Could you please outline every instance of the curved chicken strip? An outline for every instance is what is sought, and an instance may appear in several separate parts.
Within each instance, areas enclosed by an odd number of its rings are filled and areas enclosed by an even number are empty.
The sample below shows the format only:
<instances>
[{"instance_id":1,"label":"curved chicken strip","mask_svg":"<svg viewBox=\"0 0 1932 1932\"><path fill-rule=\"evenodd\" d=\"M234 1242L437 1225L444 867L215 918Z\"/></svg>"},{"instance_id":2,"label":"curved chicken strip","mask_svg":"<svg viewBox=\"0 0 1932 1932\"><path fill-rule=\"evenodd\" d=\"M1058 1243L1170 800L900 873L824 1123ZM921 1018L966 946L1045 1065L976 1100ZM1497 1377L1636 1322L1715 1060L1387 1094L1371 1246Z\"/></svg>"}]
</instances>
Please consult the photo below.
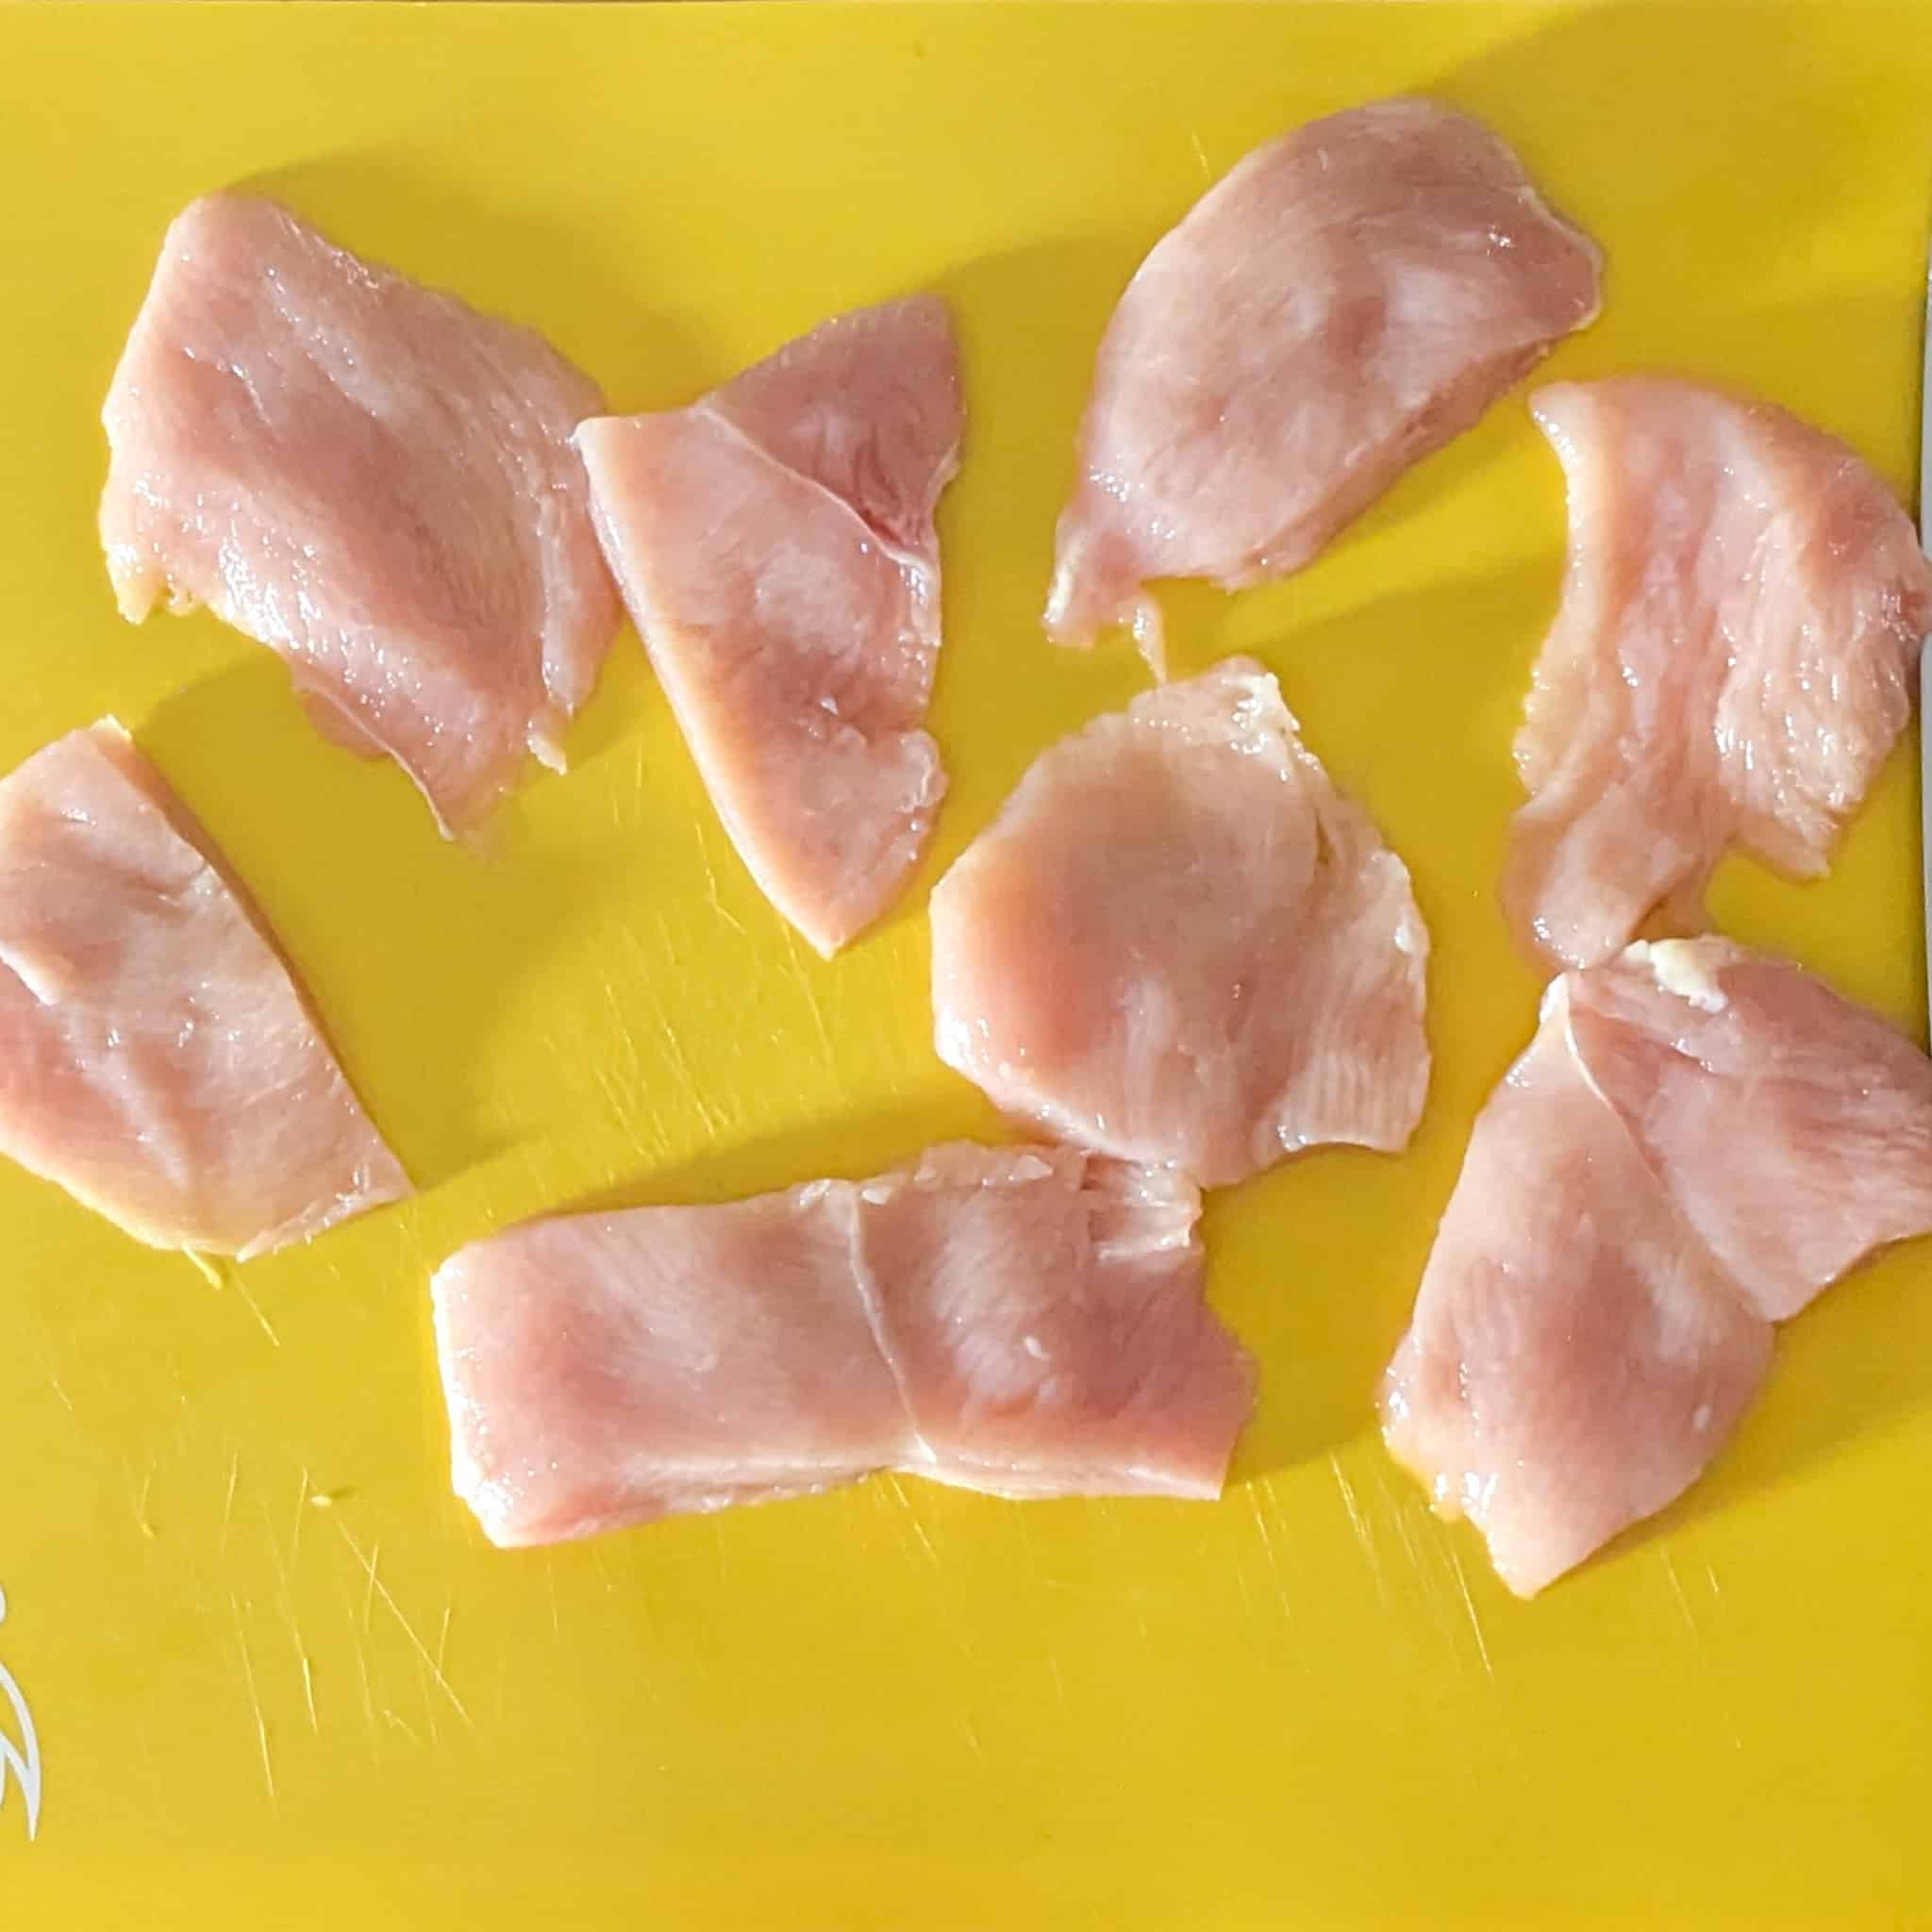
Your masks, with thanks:
<instances>
[{"instance_id":1,"label":"curved chicken strip","mask_svg":"<svg viewBox=\"0 0 1932 1932\"><path fill-rule=\"evenodd\" d=\"M1398 1150L1411 1135L1424 1101L1430 1062L1424 1021L1427 938L1405 866L1301 742L1274 678L1255 660L1234 658L1189 681L1155 690L1047 751L933 892L931 907L937 1051L1010 1114L1124 1159L1174 1165L1203 1185L1230 1184L1303 1148L1338 1141Z\"/></svg>"},{"instance_id":2,"label":"curved chicken strip","mask_svg":"<svg viewBox=\"0 0 1932 1932\"><path fill-rule=\"evenodd\" d=\"M1080 439L1078 489L1060 518L1045 628L1058 643L1088 644L1101 626L1129 621L1157 671L1161 663L1158 611L1142 589L1152 578L1201 576L1233 591L1300 569L1412 464L1468 428L1561 337L1597 315L1602 258L1592 242L1545 206L1509 147L1474 119L1424 101L1393 99L1320 119L1250 154L1153 249L1123 296L1104 337Z\"/></svg>"},{"instance_id":3,"label":"curved chicken strip","mask_svg":"<svg viewBox=\"0 0 1932 1932\"><path fill-rule=\"evenodd\" d=\"M1198 1194L1183 1181L1056 1148L991 1149L958 1144L932 1149L910 1167L860 1184L823 1181L727 1206L658 1208L538 1221L463 1248L439 1270L432 1286L441 1367L453 1428L455 1487L499 1545L541 1543L684 1512L809 1493L888 1468L1003 1495L1217 1495L1253 1397L1253 1368L1203 1303Z\"/></svg>"},{"instance_id":4,"label":"curved chicken strip","mask_svg":"<svg viewBox=\"0 0 1932 1932\"><path fill-rule=\"evenodd\" d=\"M1732 842L1797 878L1822 875L1842 821L1856 808L1910 713L1919 641L1932 625L1932 572L1894 495L1849 448L1781 409L1668 377L1634 376L1541 389L1530 407L1563 464L1569 495L1570 552L1561 607L1540 658L1515 757L1530 800L1516 815L1502 893L1523 944L1548 965L1590 965L1612 956L1657 911L1670 923L1700 926L1706 878Z\"/></svg>"},{"instance_id":5,"label":"curved chicken strip","mask_svg":"<svg viewBox=\"0 0 1932 1932\"><path fill-rule=\"evenodd\" d=\"M340 250L272 201L221 193L193 203L173 224L103 409L112 456L99 523L122 614L140 623L163 596L176 612L202 604L283 658L318 729L353 751L392 757L417 784L446 834L472 826L514 779L526 750L561 771L563 727L589 695L621 615L588 515L586 477L567 438L603 402L594 385L538 336Z\"/></svg>"},{"instance_id":6,"label":"curved chicken strip","mask_svg":"<svg viewBox=\"0 0 1932 1932\"><path fill-rule=\"evenodd\" d=\"M1719 1450L1767 1373L1773 1328L1879 1246L1932 1230L1932 1063L1903 1035L1792 967L1707 938L1635 944L1610 963L1560 976L1546 992L1539 1035L1483 1108L1424 1274L1412 1321L1384 1380L1382 1418L1391 1451L1427 1484L1440 1513L1474 1521L1508 1587L1529 1596L1689 1488Z\"/></svg>"},{"instance_id":7,"label":"curved chicken strip","mask_svg":"<svg viewBox=\"0 0 1932 1932\"><path fill-rule=\"evenodd\" d=\"M48 745L0 783L0 1151L52 1181L144 1243L250 1258L409 1192L405 1174L357 1100L269 933L200 828L116 724L106 720Z\"/></svg>"},{"instance_id":8,"label":"curved chicken strip","mask_svg":"<svg viewBox=\"0 0 1932 1932\"><path fill-rule=\"evenodd\" d=\"M940 643L940 558L933 513L956 465L962 425L957 348L948 311L939 296L921 295L835 318L684 410L587 422L576 436L591 476L597 527L636 624L728 835L767 896L822 955L830 956L895 903L925 846L946 783L937 746L924 728Z\"/></svg>"}]
</instances>

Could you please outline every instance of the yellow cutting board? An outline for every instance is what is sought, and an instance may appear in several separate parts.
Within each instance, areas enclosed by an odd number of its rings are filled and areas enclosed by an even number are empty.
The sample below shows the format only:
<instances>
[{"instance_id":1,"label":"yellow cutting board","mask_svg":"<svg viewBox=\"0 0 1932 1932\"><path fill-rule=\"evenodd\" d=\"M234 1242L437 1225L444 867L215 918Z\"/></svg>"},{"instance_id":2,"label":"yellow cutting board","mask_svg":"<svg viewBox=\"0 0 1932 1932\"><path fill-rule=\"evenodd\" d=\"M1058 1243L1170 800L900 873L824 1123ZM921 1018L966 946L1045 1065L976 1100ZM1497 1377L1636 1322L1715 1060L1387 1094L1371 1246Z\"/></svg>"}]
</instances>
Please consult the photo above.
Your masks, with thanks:
<instances>
[{"instance_id":1,"label":"yellow cutting board","mask_svg":"<svg viewBox=\"0 0 1932 1932\"><path fill-rule=\"evenodd\" d=\"M1432 933L1433 1098L1406 1158L1322 1152L1209 1204L1212 1300L1261 1361L1261 1401L1224 1502L1008 1505L902 1481L523 1555L491 1552L449 1494L425 1279L459 1241L586 1198L710 1199L889 1164L935 1139L1000 1129L929 1050L925 891L1044 744L1142 685L1132 652L1057 653L1036 628L1091 352L1113 300L1150 242L1249 147L1303 118L1394 90L1427 90L1490 119L1609 255L1605 318L1547 365L1554 376L1662 363L1759 389L1845 436L1908 491L1932 162L1932 38L1923 5L620 8L30 6L0 10L0 768L105 710L125 719L255 886L422 1196L214 1283L0 1164L0 1658L37 1725L45 1783L35 1840L14 1782L0 1804L0 1927L583 1929L1237 1932L1324 1926L1906 1925L1932 1915L1932 1248L1896 1253L1785 1332L1769 1390L1710 1476L1678 1507L1530 1606L1506 1596L1467 1529L1440 1526L1379 1448L1370 1408L1477 1105L1531 1027L1536 996L1493 908L1515 716L1559 576L1562 488L1518 395L1411 475L1302 576L1237 600L1192 588L1167 600L1178 673L1241 648L1266 658L1318 752L1407 858ZM129 630L115 616L92 529L106 453L95 412L170 215L202 190L242 182L278 195L348 244L541 327L628 409L675 405L830 312L930 284L954 302L972 412L964 473L943 502L946 641L933 722L954 777L934 854L900 912L833 965L809 958L747 881L628 633L572 735L570 776L531 775L476 851L443 844L403 776L333 751L304 722L271 655L203 616ZM1914 787L1905 746L1819 887L1725 871L1720 918L1914 1026L1923 1024Z\"/></svg>"}]
</instances>

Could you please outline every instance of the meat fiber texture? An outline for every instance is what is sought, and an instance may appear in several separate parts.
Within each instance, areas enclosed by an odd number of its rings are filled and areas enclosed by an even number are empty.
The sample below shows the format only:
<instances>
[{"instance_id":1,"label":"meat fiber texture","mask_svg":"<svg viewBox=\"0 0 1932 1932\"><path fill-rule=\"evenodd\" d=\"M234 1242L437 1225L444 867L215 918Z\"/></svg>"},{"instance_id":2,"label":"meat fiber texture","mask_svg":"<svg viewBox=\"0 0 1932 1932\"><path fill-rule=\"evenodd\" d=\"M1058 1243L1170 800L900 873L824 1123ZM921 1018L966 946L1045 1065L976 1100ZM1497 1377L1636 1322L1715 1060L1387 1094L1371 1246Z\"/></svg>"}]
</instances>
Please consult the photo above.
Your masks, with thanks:
<instances>
[{"instance_id":1,"label":"meat fiber texture","mask_svg":"<svg viewBox=\"0 0 1932 1932\"><path fill-rule=\"evenodd\" d=\"M1530 1595L1684 1492L1715 1456L1759 1388L1770 1364L1773 1330L1878 1247L1932 1230L1932 1064L1907 1037L1795 968L1715 938L1636 942L1608 963L1562 974L1546 991L1540 1032L1482 1109L1422 1283L1412 1323L1386 1375L1381 1407L1390 1449L1426 1483L1441 1513L1470 1518L1486 1539L1496 1571L1518 1594Z\"/></svg>"},{"instance_id":2,"label":"meat fiber texture","mask_svg":"<svg viewBox=\"0 0 1932 1932\"><path fill-rule=\"evenodd\" d=\"M313 721L330 739L364 755L391 757L417 784L445 833L473 827L514 779L526 751L561 771L563 727L590 694L621 615L589 518L587 478L568 437L604 404L595 386L537 335L357 258L268 200L223 193L193 202L173 224L103 409L112 457L99 519L110 576L124 616L140 623L164 596L177 612L201 605L282 657Z\"/></svg>"},{"instance_id":3,"label":"meat fiber texture","mask_svg":"<svg viewBox=\"0 0 1932 1932\"><path fill-rule=\"evenodd\" d=\"M1842 823L1857 808L1911 713L1921 638L1932 627L1932 571L1894 494L1850 448L1779 408L1668 377L1630 376L1541 389L1530 407L1563 464L1569 497L1569 558L1560 608L1539 659L1515 757L1529 798L1513 822L1503 899L1523 946L1546 967L1587 966L1610 958L1641 930L1701 930L1705 882L1734 843L1795 878L1821 876Z\"/></svg>"},{"instance_id":4,"label":"meat fiber texture","mask_svg":"<svg viewBox=\"0 0 1932 1932\"><path fill-rule=\"evenodd\" d=\"M201 828L116 724L108 719L56 741L0 781L0 1150L148 1244L250 1258L409 1192L405 1173L357 1100L271 935Z\"/></svg>"},{"instance_id":5,"label":"meat fiber texture","mask_svg":"<svg viewBox=\"0 0 1932 1932\"><path fill-rule=\"evenodd\" d=\"M934 891L931 907L937 1051L1011 1116L1120 1158L1174 1166L1204 1186L1231 1184L1302 1149L1340 1141L1393 1151L1407 1144L1425 1101L1430 1059L1424 1021L1428 938L1404 865L1302 742L1274 677L1253 659L1232 658L1188 681L1159 687L1049 749Z\"/></svg>"},{"instance_id":6,"label":"meat fiber texture","mask_svg":"<svg viewBox=\"0 0 1932 1932\"><path fill-rule=\"evenodd\" d=\"M1475 120L1427 101L1391 99L1317 120L1248 155L1154 248L1128 286L1105 333L1079 440L1079 482L1060 519L1045 628L1058 643L1087 644L1104 625L1130 623L1157 672L1163 660L1158 610L1143 589L1153 578L1203 577L1234 591L1299 570L1411 465L1468 428L1560 339L1598 314L1601 257L1593 242L1545 205L1511 149Z\"/></svg>"},{"instance_id":7,"label":"meat fiber texture","mask_svg":"<svg viewBox=\"0 0 1932 1932\"><path fill-rule=\"evenodd\" d=\"M1216 1496L1254 1393L1251 1365L1203 1303L1196 1191L1176 1177L1052 1147L991 1150L959 1142L932 1149L912 1166L860 1184L824 1180L730 1205L661 1207L540 1220L462 1248L439 1270L432 1286L441 1363L453 1430L454 1486L498 1545L540 1544L681 1513L815 1492L890 1468L1002 1496Z\"/></svg>"},{"instance_id":8,"label":"meat fiber texture","mask_svg":"<svg viewBox=\"0 0 1932 1932\"><path fill-rule=\"evenodd\" d=\"M941 641L940 552L933 513L957 466L962 418L957 346L946 305L925 293L830 320L683 410L591 421L576 435L591 477L597 527L631 613L731 841L767 897L823 957L832 955L897 902L924 847L947 783L937 745L924 728Z\"/></svg>"}]
</instances>

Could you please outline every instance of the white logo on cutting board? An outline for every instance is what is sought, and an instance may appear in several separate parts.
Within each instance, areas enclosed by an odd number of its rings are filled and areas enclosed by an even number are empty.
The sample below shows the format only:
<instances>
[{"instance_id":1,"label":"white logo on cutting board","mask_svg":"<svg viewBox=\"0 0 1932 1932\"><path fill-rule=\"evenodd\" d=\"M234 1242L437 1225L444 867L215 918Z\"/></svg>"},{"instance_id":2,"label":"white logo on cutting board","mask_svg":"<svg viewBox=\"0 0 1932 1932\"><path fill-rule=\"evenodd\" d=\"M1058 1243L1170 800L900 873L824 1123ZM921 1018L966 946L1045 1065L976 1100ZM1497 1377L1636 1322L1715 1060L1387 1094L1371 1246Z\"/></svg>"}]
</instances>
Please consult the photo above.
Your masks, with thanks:
<instances>
[{"instance_id":1,"label":"white logo on cutting board","mask_svg":"<svg viewBox=\"0 0 1932 1932\"><path fill-rule=\"evenodd\" d=\"M42 1791L42 1763L36 1730L23 1692L4 1664L0 1664L0 1808L4 1808L10 1777L23 1793L27 1836L30 1840L37 1835ZM5 1622L7 1605L4 1591L0 1591L0 1624ZM9 1708L18 1741L9 1734L6 1719Z\"/></svg>"}]
</instances>

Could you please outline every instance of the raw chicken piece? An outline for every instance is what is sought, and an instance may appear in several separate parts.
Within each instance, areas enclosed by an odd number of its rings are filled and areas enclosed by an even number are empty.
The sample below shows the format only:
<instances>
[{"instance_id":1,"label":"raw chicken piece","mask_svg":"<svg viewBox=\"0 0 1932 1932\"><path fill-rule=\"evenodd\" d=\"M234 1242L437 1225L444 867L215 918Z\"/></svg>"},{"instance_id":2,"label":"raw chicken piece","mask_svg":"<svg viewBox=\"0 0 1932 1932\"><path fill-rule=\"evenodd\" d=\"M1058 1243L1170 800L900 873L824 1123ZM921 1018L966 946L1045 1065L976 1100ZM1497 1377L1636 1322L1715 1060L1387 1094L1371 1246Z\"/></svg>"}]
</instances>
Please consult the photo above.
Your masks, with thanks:
<instances>
[{"instance_id":1,"label":"raw chicken piece","mask_svg":"<svg viewBox=\"0 0 1932 1932\"><path fill-rule=\"evenodd\" d=\"M1780 409L1672 378L1635 376L1542 388L1530 406L1565 468L1571 543L1561 607L1540 658L1515 757L1530 799L1515 818L1503 899L1524 944L1549 964L1591 965L1615 954L1659 908L1670 922L1699 926L1706 877L1732 841L1798 878L1821 875L1841 822L1856 808L1910 713L1919 639L1932 626L1932 575L1907 518L1884 484L1847 447Z\"/></svg>"},{"instance_id":2,"label":"raw chicken piece","mask_svg":"<svg viewBox=\"0 0 1932 1932\"><path fill-rule=\"evenodd\" d=\"M831 320L684 410L587 422L575 438L591 474L597 527L631 613L732 841L767 898L827 958L895 902L922 853L946 784L936 744L924 729L940 641L940 575L934 508L956 465L962 423L957 348L948 311L939 296L920 295Z\"/></svg>"},{"instance_id":3,"label":"raw chicken piece","mask_svg":"<svg viewBox=\"0 0 1932 1932\"><path fill-rule=\"evenodd\" d=\"M55 741L0 782L0 1150L151 1245L251 1257L409 1192L408 1178L355 1097L263 923L199 826L118 725L108 719Z\"/></svg>"},{"instance_id":4,"label":"raw chicken piece","mask_svg":"<svg viewBox=\"0 0 1932 1932\"><path fill-rule=\"evenodd\" d=\"M916 1442L899 1467L958 1486L1019 1498L1087 1493L1217 1497L1253 1395L1253 1372L1202 1300L1202 1254L1194 1234L1199 1194L1177 1175L1051 1147L992 1154L974 1145L936 1148L913 1169L860 1188L858 1263L882 1343L903 1391Z\"/></svg>"},{"instance_id":5,"label":"raw chicken piece","mask_svg":"<svg viewBox=\"0 0 1932 1932\"><path fill-rule=\"evenodd\" d=\"M567 441L576 423L604 407L596 387L538 336L341 251L273 202L224 193L194 202L173 225L103 410L112 457L99 522L121 611L139 623L164 594L176 611L201 604L283 657L317 726L354 751L393 757L418 785L446 834L474 824L513 779L526 749L560 771L562 728L590 693L621 614L588 517L586 477Z\"/></svg>"},{"instance_id":6,"label":"raw chicken piece","mask_svg":"<svg viewBox=\"0 0 1932 1932\"><path fill-rule=\"evenodd\" d=\"M1382 1416L1391 1451L1426 1482L1441 1514L1468 1516L1484 1534L1499 1575L1528 1596L1682 1492L1704 1471L1754 1395L1768 1367L1772 1328L1878 1246L1932 1229L1932 1066L1907 1039L1796 970L1717 939L1637 943L1607 964L1560 976L1546 992L1540 1033L1483 1108L1420 1289L1414 1318L1385 1379Z\"/></svg>"},{"instance_id":7,"label":"raw chicken piece","mask_svg":"<svg viewBox=\"0 0 1932 1932\"><path fill-rule=\"evenodd\" d=\"M1187 682L1158 688L1050 749L935 890L931 905L937 1051L1009 1113L1124 1159L1174 1165L1205 1186L1230 1184L1301 1149L1332 1141L1399 1150L1413 1131L1425 1097L1430 1059L1423 1021L1427 939L1404 865L1302 743L1274 678L1255 660L1235 658Z\"/></svg>"},{"instance_id":8,"label":"raw chicken piece","mask_svg":"<svg viewBox=\"0 0 1932 1932\"><path fill-rule=\"evenodd\" d=\"M1546 1003L1542 1031L1483 1108L1424 1276L1412 1323L1388 1372L1382 1402L1389 1448L1427 1485L1440 1514L1469 1517L1486 1538L1496 1572L1517 1594L1531 1595L1631 1524L1660 1509L1694 1482L1757 1391L1770 1360L1771 1324L1749 1309L1652 1175L1618 1117L1592 1091L1568 1034L1568 981L1558 981Z\"/></svg>"},{"instance_id":9,"label":"raw chicken piece","mask_svg":"<svg viewBox=\"0 0 1932 1932\"><path fill-rule=\"evenodd\" d=\"M908 1438L903 1407L852 1281L854 1199L850 1188L822 1182L724 1207L672 1207L539 1220L463 1248L439 1270L432 1284L437 1330L453 1432L453 1487L500 1546L559 1541L673 1512L796 1495L851 1481L898 1459Z\"/></svg>"},{"instance_id":10,"label":"raw chicken piece","mask_svg":"<svg viewBox=\"0 0 1932 1932\"><path fill-rule=\"evenodd\" d=\"M1144 260L1108 323L1080 437L1080 484L1059 521L1046 628L1057 642L1086 645L1103 625L1129 621L1157 672L1161 658L1158 611L1142 588L1154 577L1203 576L1233 591L1300 569L1409 466L1468 428L1561 337L1597 315L1601 257L1593 242L1544 206L1510 148L1474 120L1428 102L1394 99L1320 119L1254 152L1209 192Z\"/></svg>"},{"instance_id":11,"label":"raw chicken piece","mask_svg":"<svg viewBox=\"0 0 1932 1932\"><path fill-rule=\"evenodd\" d=\"M1874 1249L1932 1228L1932 1063L1892 1026L1795 968L1715 938L1635 944L1598 970L1573 977L1570 1027L1593 1087L1617 1113L1689 1223L1762 1316L1789 1319Z\"/></svg>"},{"instance_id":12,"label":"raw chicken piece","mask_svg":"<svg viewBox=\"0 0 1932 1932\"><path fill-rule=\"evenodd\" d=\"M542 1220L460 1250L432 1284L441 1366L453 1425L455 1487L499 1545L544 1542L675 1513L806 1493L889 1467L1004 1495L1217 1494L1252 1399L1252 1369L1202 1302L1197 1194L1182 1181L1063 1150L937 1147L911 1167L865 1183L820 1182L729 1206L659 1208Z\"/></svg>"}]
</instances>

